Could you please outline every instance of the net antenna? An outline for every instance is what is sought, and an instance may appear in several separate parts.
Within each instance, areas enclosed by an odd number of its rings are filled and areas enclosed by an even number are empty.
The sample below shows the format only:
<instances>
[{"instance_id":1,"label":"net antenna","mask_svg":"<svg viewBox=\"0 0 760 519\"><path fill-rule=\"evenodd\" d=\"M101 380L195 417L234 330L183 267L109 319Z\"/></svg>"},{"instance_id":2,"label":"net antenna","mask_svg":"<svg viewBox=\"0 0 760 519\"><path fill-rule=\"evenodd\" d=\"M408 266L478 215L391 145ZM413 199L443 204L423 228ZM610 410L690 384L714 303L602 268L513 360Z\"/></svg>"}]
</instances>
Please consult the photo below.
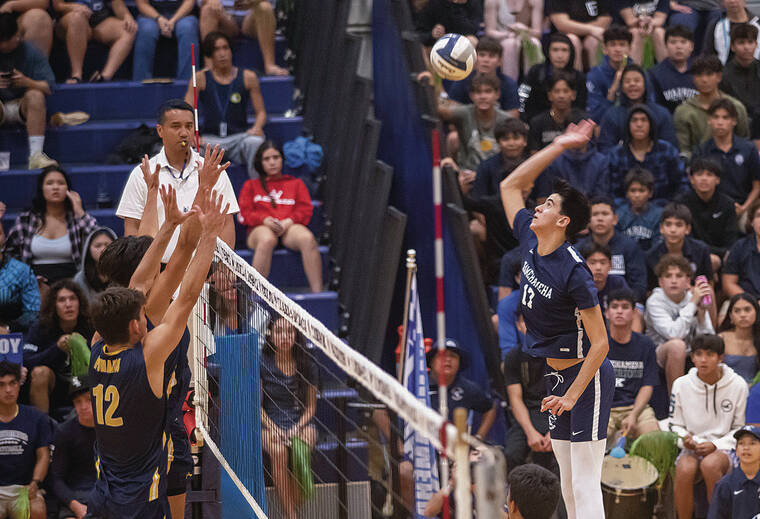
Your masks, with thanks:
<instances>
[{"instance_id":1,"label":"net antenna","mask_svg":"<svg viewBox=\"0 0 760 519\"><path fill-rule=\"evenodd\" d=\"M196 70L195 44L191 44L192 66L192 80L194 100L194 119L196 147L196 151L200 154L199 133L199 125L198 110L197 93Z\"/></svg>"}]
</instances>

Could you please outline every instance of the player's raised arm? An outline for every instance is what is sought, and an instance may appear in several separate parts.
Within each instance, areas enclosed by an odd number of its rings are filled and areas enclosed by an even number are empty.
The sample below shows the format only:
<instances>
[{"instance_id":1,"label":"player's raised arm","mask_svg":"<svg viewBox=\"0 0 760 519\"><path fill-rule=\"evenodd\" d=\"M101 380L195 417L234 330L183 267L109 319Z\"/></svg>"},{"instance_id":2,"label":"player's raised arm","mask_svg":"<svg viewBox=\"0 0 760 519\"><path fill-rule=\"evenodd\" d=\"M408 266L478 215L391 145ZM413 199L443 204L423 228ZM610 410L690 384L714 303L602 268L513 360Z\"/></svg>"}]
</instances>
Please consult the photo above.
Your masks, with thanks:
<instances>
[{"instance_id":1,"label":"player's raised arm","mask_svg":"<svg viewBox=\"0 0 760 519\"><path fill-rule=\"evenodd\" d=\"M149 159L146 153L141 162L141 170L143 174L143 178L148 188L147 198L140 221L137 232L137 236L148 236L155 237L158 230L158 215L157 200L159 185L159 179L160 165L157 163L153 172L150 171Z\"/></svg>"},{"instance_id":2,"label":"player's raised arm","mask_svg":"<svg viewBox=\"0 0 760 519\"><path fill-rule=\"evenodd\" d=\"M229 203L223 207L223 196L212 191L210 197L203 205L199 219L202 229L202 235L195 254L184 277L182 287L178 297L168 308L161 323L148 333L143 344L143 352L150 385L157 397L162 394L162 385L164 364L168 356L178 343L185 329L189 315L199 296L210 267L217 238L222 231Z\"/></svg>"},{"instance_id":3,"label":"player's raised arm","mask_svg":"<svg viewBox=\"0 0 760 519\"><path fill-rule=\"evenodd\" d=\"M500 183L501 196L503 205L510 227L513 226L515 216L519 210L525 207L522 194L524 190L530 189L537 178L554 160L566 150L584 146L590 139L593 132L594 125L593 121L584 120L576 124L570 124L563 134L555 138L553 142L532 156L521 164Z\"/></svg>"},{"instance_id":4,"label":"player's raised arm","mask_svg":"<svg viewBox=\"0 0 760 519\"><path fill-rule=\"evenodd\" d=\"M181 224L198 211L196 207L184 214L178 209L176 199L176 192L172 186L161 186L160 192L165 212L165 220L137 268L130 279L129 288L141 291L144 295L148 292L160 270L160 262L166 248L177 226Z\"/></svg>"},{"instance_id":5,"label":"player's raised arm","mask_svg":"<svg viewBox=\"0 0 760 519\"><path fill-rule=\"evenodd\" d=\"M196 214L185 221L182 225L177 245L164 271L160 273L149 295L146 304L146 312L153 322L158 323L162 320L165 313L171 302L172 297L183 278L199 240L201 232L201 226ZM194 206L204 203L204 197L208 199L208 193L217 182L222 172L226 170L230 163L220 164L226 151L217 145L212 150L211 146L206 146L204 161L199 167L199 188L193 203Z\"/></svg>"}]
</instances>

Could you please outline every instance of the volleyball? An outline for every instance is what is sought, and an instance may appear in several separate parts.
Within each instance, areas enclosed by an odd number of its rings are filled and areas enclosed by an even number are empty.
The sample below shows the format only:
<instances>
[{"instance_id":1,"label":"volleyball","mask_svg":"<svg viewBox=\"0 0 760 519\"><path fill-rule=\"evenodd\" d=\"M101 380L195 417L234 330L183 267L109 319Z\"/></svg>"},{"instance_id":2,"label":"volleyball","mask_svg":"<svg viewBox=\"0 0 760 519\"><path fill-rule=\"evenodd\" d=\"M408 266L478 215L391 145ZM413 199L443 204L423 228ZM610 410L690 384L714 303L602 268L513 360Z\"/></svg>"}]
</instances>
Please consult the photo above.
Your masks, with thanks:
<instances>
[{"instance_id":1,"label":"volleyball","mask_svg":"<svg viewBox=\"0 0 760 519\"><path fill-rule=\"evenodd\" d=\"M477 58L476 51L469 39L462 35L450 33L446 34L436 41L431 51L430 58L432 66L438 75L445 79L458 81L464 79L469 76L473 69Z\"/></svg>"}]
</instances>

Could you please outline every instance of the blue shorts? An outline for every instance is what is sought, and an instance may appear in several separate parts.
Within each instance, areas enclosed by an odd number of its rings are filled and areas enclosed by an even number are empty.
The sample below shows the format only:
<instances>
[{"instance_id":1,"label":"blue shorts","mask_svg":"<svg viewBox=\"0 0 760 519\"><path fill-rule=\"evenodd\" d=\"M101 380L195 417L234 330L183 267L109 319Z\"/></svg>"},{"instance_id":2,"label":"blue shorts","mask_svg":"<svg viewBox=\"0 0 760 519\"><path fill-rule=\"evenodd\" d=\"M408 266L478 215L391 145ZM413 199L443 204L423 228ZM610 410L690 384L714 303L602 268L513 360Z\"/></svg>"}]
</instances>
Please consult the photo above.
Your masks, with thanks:
<instances>
[{"instance_id":1,"label":"blue shorts","mask_svg":"<svg viewBox=\"0 0 760 519\"><path fill-rule=\"evenodd\" d=\"M589 383L571 411L565 412L559 416L548 413L550 437L555 440L565 440L574 442L593 441L605 439L607 435L607 428L614 394L615 378L613 368L609 360L605 359L594 377ZM564 396L567 391L575 380L583 363L579 363L566 369L559 371L555 371L547 365L545 377L548 395Z\"/></svg>"}]
</instances>

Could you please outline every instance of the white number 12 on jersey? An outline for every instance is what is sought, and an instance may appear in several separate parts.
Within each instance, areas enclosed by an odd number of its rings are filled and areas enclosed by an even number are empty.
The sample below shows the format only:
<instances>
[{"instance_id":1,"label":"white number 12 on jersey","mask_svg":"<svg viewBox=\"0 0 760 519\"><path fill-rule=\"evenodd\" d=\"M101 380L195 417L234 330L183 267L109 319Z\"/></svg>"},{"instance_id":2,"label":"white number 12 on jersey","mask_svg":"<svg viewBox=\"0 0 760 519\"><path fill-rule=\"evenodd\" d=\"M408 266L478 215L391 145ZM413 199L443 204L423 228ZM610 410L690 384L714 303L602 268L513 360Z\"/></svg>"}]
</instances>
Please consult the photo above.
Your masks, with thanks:
<instances>
[{"instance_id":1,"label":"white number 12 on jersey","mask_svg":"<svg viewBox=\"0 0 760 519\"><path fill-rule=\"evenodd\" d=\"M529 285L525 285L524 287L522 299L522 304L532 309L532 304L535 293L533 289Z\"/></svg>"}]
</instances>

